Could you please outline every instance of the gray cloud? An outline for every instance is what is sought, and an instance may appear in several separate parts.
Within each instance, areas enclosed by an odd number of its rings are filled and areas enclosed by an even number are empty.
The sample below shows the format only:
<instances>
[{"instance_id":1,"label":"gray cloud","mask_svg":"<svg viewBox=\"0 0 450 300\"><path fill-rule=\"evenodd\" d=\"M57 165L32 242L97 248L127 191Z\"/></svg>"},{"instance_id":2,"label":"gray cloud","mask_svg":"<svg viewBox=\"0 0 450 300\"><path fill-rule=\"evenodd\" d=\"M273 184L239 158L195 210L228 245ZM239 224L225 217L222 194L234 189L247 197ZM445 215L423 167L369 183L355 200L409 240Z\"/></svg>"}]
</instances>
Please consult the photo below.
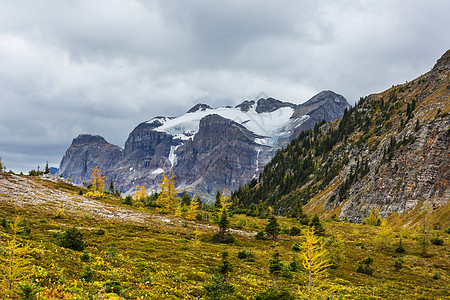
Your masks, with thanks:
<instances>
[{"instance_id":1,"label":"gray cloud","mask_svg":"<svg viewBox=\"0 0 450 300\"><path fill-rule=\"evenodd\" d=\"M59 1L55 0L33 1L17 1L0 2L0 155L8 168L18 171L26 171L48 161L55 167L73 138L80 133L102 134L108 141L122 146L128 134L138 123L159 115L178 116L200 100L214 106L233 104L255 97L262 91L281 100L301 103L322 90L330 89L342 94L352 103L362 96L383 90L394 84L410 80L427 71L448 48L450 21L447 15L450 5L446 0L416 1L397 0L365 1L333 0L315 1L202 1L198 0L188 1Z\"/></svg>"}]
</instances>

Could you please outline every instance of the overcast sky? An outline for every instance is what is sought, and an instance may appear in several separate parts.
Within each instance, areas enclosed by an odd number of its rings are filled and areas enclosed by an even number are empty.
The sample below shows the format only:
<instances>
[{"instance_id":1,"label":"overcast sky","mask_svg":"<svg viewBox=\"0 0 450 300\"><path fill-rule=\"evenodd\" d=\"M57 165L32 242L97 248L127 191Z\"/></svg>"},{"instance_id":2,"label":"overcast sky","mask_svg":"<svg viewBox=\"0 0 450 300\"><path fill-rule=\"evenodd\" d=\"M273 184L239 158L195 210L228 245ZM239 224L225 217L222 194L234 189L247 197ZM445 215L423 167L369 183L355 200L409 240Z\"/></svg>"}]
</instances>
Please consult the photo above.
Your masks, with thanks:
<instances>
[{"instance_id":1,"label":"overcast sky","mask_svg":"<svg viewBox=\"0 0 450 300\"><path fill-rule=\"evenodd\" d=\"M0 155L8 170L27 172L46 162L57 167L72 139L81 133L100 134L109 141L122 147L128 135L137 124L158 115L178 116L200 101L213 106L234 105L263 93L281 100L300 104L322 90L332 90L345 96L352 105L359 97L382 91L393 85L413 79L431 69L435 62L450 46L450 0L413 1L379 0L271 1L253 0L202 1L174 0L157 1L105 0L67 1L2 0L0 6Z\"/></svg>"}]
</instances>

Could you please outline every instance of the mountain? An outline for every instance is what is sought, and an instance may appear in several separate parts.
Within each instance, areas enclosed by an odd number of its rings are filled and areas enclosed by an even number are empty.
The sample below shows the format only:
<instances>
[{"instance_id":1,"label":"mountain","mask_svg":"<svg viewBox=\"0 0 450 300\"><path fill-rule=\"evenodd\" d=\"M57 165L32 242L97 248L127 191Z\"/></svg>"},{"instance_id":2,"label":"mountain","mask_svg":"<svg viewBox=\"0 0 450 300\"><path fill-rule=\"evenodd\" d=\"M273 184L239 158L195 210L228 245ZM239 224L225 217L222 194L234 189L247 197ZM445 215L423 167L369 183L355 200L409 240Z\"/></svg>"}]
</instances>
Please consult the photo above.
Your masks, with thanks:
<instances>
[{"instance_id":1,"label":"mountain","mask_svg":"<svg viewBox=\"0 0 450 300\"><path fill-rule=\"evenodd\" d=\"M137 185L145 185L148 190L156 190L161 179L162 173L175 172L179 189L198 194L203 199L212 200L218 188L230 191L237 188L250 179L257 178L267 162L272 158L276 150L295 138L301 128L309 128L319 121L324 120L328 121L341 116L349 105L343 96L330 91L324 91L301 105L297 105L272 98L262 98L256 101L245 101L234 107L222 107L214 109L206 104L197 104L180 117L172 117L158 116L140 124L130 133L123 149L108 143L103 137L83 134L74 139L61 162L58 174L62 174L76 183L89 182L91 169L98 166L106 177L107 183L112 179L116 188L123 192L132 193Z\"/></svg>"},{"instance_id":2,"label":"mountain","mask_svg":"<svg viewBox=\"0 0 450 300\"><path fill-rule=\"evenodd\" d=\"M437 62L431 71L410 82L395 86L381 93L362 98L355 106L345 111L342 119L324 123L317 123L314 128L303 131L288 145L277 153L267 165L258 180L253 180L239 188L233 195L235 205L251 214L256 215L269 206L273 207L278 214L294 214L303 204L306 211L327 216L334 214L340 218L354 222L361 223L372 209L379 209L382 217L402 218L408 214L421 216L421 211L448 207L450 198L449 186L450 182L450 88L449 79L450 49Z\"/></svg>"}]
</instances>

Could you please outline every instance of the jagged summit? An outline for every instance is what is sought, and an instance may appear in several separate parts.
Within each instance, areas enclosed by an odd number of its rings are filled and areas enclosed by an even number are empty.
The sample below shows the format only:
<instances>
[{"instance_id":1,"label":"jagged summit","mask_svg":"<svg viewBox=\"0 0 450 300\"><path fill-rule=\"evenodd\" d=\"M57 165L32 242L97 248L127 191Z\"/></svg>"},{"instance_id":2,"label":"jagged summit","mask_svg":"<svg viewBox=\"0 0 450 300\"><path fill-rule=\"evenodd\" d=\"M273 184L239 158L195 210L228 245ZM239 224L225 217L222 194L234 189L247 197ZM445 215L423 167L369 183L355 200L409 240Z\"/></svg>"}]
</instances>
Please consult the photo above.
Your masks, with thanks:
<instances>
[{"instance_id":1,"label":"jagged summit","mask_svg":"<svg viewBox=\"0 0 450 300\"><path fill-rule=\"evenodd\" d=\"M80 134L75 138L73 139L72 144L78 144L95 143L106 144L108 143L104 138L99 135L87 134Z\"/></svg>"},{"instance_id":2,"label":"jagged summit","mask_svg":"<svg viewBox=\"0 0 450 300\"><path fill-rule=\"evenodd\" d=\"M272 98L262 98L257 101L256 113L269 113L274 111L280 108L286 107L295 108L296 106L297 105L287 102L283 102L279 100Z\"/></svg>"},{"instance_id":3,"label":"jagged summit","mask_svg":"<svg viewBox=\"0 0 450 300\"><path fill-rule=\"evenodd\" d=\"M200 104L197 104L187 111L187 113L193 113L199 111L204 111L210 109L212 109L213 108L206 104L198 103Z\"/></svg>"},{"instance_id":4,"label":"jagged summit","mask_svg":"<svg viewBox=\"0 0 450 300\"><path fill-rule=\"evenodd\" d=\"M450 49L444 53L440 59L439 58L433 68L434 70L445 69L450 69Z\"/></svg>"},{"instance_id":5,"label":"jagged summit","mask_svg":"<svg viewBox=\"0 0 450 300\"><path fill-rule=\"evenodd\" d=\"M255 101L251 100L252 101L246 100L240 104L236 105L235 108L239 108L241 111L246 112L250 110L255 103Z\"/></svg>"}]
</instances>

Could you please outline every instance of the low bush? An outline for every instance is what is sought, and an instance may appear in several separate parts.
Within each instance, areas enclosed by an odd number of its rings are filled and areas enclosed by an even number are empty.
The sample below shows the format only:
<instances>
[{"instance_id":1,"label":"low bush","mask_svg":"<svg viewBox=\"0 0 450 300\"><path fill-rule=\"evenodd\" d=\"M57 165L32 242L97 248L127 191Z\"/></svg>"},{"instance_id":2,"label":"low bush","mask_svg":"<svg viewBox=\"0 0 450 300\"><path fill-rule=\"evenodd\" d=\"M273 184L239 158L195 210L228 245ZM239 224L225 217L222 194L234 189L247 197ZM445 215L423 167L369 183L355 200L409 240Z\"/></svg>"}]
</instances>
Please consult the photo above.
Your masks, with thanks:
<instances>
[{"instance_id":1,"label":"low bush","mask_svg":"<svg viewBox=\"0 0 450 300\"><path fill-rule=\"evenodd\" d=\"M369 275L371 275L374 271L374 270L371 266L371 265L373 262L373 258L369 256L368 256L358 263L358 267L356 271L359 273L363 273Z\"/></svg>"},{"instance_id":2,"label":"low bush","mask_svg":"<svg viewBox=\"0 0 450 300\"><path fill-rule=\"evenodd\" d=\"M435 245L442 245L444 244L444 240L438 237L434 237L436 238L431 239L431 243Z\"/></svg>"},{"instance_id":3,"label":"low bush","mask_svg":"<svg viewBox=\"0 0 450 300\"><path fill-rule=\"evenodd\" d=\"M83 239L83 233L79 231L76 227L72 227L62 232L54 233L55 243L58 246L78 251L80 251L84 250L85 246Z\"/></svg>"},{"instance_id":4,"label":"low bush","mask_svg":"<svg viewBox=\"0 0 450 300\"><path fill-rule=\"evenodd\" d=\"M283 289L278 290L273 288L269 288L269 289L258 293L255 297L255 300L293 300L296 298L291 293L289 290Z\"/></svg>"},{"instance_id":5,"label":"low bush","mask_svg":"<svg viewBox=\"0 0 450 300\"><path fill-rule=\"evenodd\" d=\"M237 256L238 258L248 262L254 262L255 260L255 255L251 252L244 249L245 250L242 250L238 251Z\"/></svg>"}]
</instances>

